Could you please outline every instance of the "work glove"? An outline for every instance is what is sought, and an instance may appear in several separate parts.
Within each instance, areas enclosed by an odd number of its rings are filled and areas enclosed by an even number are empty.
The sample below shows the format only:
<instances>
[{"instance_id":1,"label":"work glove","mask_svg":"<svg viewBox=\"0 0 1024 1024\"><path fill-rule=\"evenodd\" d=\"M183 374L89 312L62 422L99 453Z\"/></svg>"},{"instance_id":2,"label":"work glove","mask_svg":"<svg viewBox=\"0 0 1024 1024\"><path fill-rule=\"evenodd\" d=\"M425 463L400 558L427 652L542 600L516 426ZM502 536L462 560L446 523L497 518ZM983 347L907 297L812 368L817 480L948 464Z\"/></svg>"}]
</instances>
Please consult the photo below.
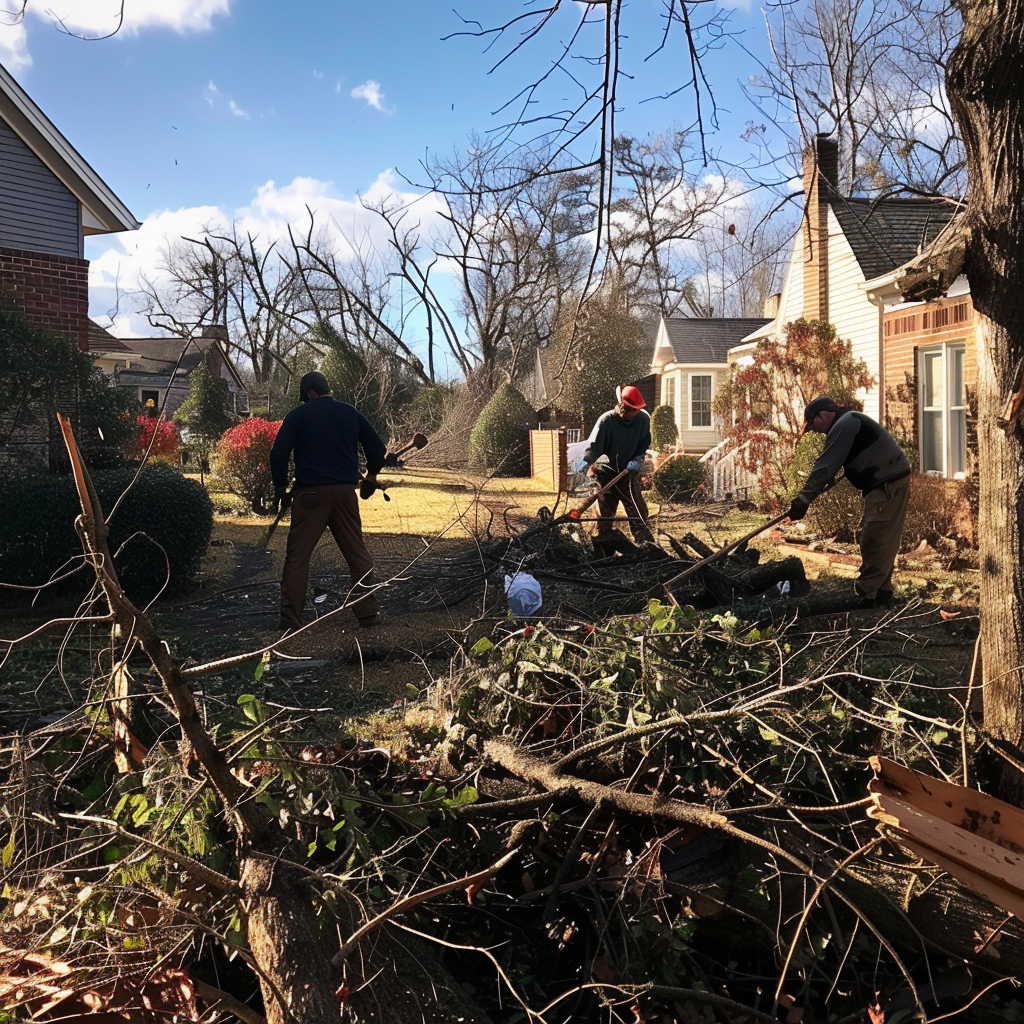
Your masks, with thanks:
<instances>
[{"instance_id":1,"label":"work glove","mask_svg":"<svg viewBox=\"0 0 1024 1024\"><path fill-rule=\"evenodd\" d=\"M643 459L631 459L628 463L626 468L630 471L637 472L641 471L643 467Z\"/></svg>"},{"instance_id":2,"label":"work glove","mask_svg":"<svg viewBox=\"0 0 1024 1024\"><path fill-rule=\"evenodd\" d=\"M787 516L790 520L795 521L801 520L805 517L810 503L805 499L797 497L792 502L787 512Z\"/></svg>"},{"instance_id":3,"label":"work glove","mask_svg":"<svg viewBox=\"0 0 1024 1024\"><path fill-rule=\"evenodd\" d=\"M374 493L377 488L376 480L364 477L361 481L359 487L359 494L361 499L365 500L370 498Z\"/></svg>"},{"instance_id":4,"label":"work glove","mask_svg":"<svg viewBox=\"0 0 1024 1024\"><path fill-rule=\"evenodd\" d=\"M292 495L290 491L285 488L278 488L275 492L274 508L277 514L283 515L289 510L292 500Z\"/></svg>"}]
</instances>

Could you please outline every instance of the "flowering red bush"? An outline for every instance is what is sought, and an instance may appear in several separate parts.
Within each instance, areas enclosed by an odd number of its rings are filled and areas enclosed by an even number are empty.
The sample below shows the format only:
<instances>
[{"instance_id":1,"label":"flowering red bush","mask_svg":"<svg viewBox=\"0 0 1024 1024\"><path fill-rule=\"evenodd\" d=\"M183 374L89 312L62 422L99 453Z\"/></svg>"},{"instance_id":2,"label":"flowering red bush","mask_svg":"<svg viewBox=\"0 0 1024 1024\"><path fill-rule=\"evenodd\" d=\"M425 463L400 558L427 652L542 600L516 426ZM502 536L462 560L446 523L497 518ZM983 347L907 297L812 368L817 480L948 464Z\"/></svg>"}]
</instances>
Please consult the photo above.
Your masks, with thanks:
<instances>
[{"instance_id":1,"label":"flowering red bush","mask_svg":"<svg viewBox=\"0 0 1024 1024\"><path fill-rule=\"evenodd\" d=\"M138 429L134 433L126 447L125 456L129 462L141 462L148 450L148 461L167 463L180 466L181 444L180 436L175 425L168 420L139 415L136 419ZM155 433L156 439L150 448Z\"/></svg>"},{"instance_id":2,"label":"flowering red bush","mask_svg":"<svg viewBox=\"0 0 1024 1024\"><path fill-rule=\"evenodd\" d=\"M258 514L267 514L273 506L274 492L270 467L270 452L282 421L268 421L255 416L226 431L217 444L213 467L216 478L224 489L248 501Z\"/></svg>"}]
</instances>

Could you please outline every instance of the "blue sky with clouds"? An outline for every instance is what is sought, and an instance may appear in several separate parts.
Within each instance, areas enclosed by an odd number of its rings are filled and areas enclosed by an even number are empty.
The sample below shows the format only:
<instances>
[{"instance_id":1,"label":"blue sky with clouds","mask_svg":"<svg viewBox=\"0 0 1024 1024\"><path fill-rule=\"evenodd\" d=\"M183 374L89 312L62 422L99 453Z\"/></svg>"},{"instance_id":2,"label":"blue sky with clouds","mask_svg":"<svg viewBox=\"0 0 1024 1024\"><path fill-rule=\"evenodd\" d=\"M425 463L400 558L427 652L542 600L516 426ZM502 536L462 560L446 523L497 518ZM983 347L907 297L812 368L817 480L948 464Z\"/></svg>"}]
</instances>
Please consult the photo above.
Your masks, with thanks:
<instances>
[{"instance_id":1,"label":"blue sky with clouds","mask_svg":"<svg viewBox=\"0 0 1024 1024\"><path fill-rule=\"evenodd\" d=\"M492 71L514 36L493 40L449 35L529 13L537 7L514 0L448 0L408 0L281 3L273 0L124 0L125 22L112 38L85 40L117 29L118 0L29 0L26 17L15 25L0 12L0 61L144 225L139 232L90 240L86 254L92 261L93 314L102 321L114 307L114 281L128 293L141 271L153 271L165 238L197 233L204 225L240 221L266 236L304 218L306 205L344 222L359 222L358 194L413 191L400 175L419 180L419 162L428 150L445 153L464 144L470 132L491 131L509 116L500 110L526 83L548 71L558 44L568 38L586 4L569 3L539 39ZM658 99L683 84L687 57L680 32L659 52L662 0L636 0L626 7L622 24L627 40L619 100L618 129L636 134L690 124L695 113L691 93ZM711 146L742 158L739 140L748 119L757 116L737 86L757 66L742 48L764 49L761 13L741 6L731 10L731 28L743 32L742 44L729 39L706 61L720 109L721 128L710 137ZM532 113L573 103L593 67L576 59L572 74L553 73ZM146 322L124 316L115 325L116 334L140 332Z\"/></svg>"}]
</instances>

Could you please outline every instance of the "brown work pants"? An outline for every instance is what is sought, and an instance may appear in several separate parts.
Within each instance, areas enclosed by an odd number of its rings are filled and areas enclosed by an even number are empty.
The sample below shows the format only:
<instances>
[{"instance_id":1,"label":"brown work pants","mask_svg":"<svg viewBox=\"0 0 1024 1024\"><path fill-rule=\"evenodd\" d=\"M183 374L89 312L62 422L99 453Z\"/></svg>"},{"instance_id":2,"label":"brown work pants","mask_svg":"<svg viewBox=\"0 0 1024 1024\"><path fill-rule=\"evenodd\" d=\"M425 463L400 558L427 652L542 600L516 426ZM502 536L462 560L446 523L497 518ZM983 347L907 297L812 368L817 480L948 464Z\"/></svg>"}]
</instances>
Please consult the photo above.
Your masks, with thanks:
<instances>
[{"instance_id":1,"label":"brown work pants","mask_svg":"<svg viewBox=\"0 0 1024 1024\"><path fill-rule=\"evenodd\" d=\"M605 536L611 533L620 501L629 520L630 529L634 539L639 543L653 542L653 535L647 525L649 510L642 494L640 472L631 471L617 483L598 497L599 518L597 526L597 536ZM603 484L599 475L598 483ZM606 481L615 477L606 477Z\"/></svg>"},{"instance_id":2,"label":"brown work pants","mask_svg":"<svg viewBox=\"0 0 1024 1024\"><path fill-rule=\"evenodd\" d=\"M864 510L861 524L860 543L862 562L856 587L858 593L868 599L875 599L880 591L891 593L893 588L892 577L894 563L900 547L909 498L911 477L909 475L870 491L864 497Z\"/></svg>"},{"instance_id":3,"label":"brown work pants","mask_svg":"<svg viewBox=\"0 0 1024 1024\"><path fill-rule=\"evenodd\" d=\"M291 507L291 520L281 587L281 624L296 628L301 625L308 583L311 556L325 529L329 529L348 566L352 582L348 600L358 599L351 607L359 620L370 617L378 613L378 601L372 592L361 598L359 594L374 585L373 571L374 564L363 540L357 495L353 485L331 485L296 489Z\"/></svg>"}]
</instances>

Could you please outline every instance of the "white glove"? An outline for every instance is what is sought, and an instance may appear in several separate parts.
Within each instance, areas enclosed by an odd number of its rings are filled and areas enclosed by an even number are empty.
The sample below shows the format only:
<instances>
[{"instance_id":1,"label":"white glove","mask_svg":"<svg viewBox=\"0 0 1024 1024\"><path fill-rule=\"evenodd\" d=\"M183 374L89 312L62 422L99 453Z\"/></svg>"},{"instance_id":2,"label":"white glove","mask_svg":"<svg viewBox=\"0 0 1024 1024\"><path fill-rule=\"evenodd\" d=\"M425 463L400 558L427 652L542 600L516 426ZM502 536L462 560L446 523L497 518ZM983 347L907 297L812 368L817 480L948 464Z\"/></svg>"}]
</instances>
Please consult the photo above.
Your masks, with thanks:
<instances>
[{"instance_id":1,"label":"white glove","mask_svg":"<svg viewBox=\"0 0 1024 1024\"><path fill-rule=\"evenodd\" d=\"M627 465L627 469L631 471L638 471L642 470L643 466L643 461L640 459L632 459Z\"/></svg>"}]
</instances>

